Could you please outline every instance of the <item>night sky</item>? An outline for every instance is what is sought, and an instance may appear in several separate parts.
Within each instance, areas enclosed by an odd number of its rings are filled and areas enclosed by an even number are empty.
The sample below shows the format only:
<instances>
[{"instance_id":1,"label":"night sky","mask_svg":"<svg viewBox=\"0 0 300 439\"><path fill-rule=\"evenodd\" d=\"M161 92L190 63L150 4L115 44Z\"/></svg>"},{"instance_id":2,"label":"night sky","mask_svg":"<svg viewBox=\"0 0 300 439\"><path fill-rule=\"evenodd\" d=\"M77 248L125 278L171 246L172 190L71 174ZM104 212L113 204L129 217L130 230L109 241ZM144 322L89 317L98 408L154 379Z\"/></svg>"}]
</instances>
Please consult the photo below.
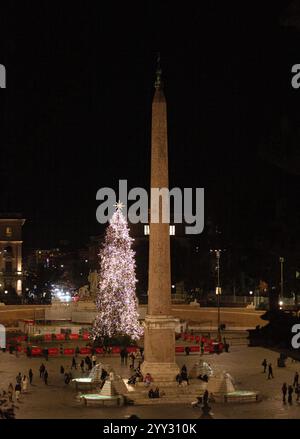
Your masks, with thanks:
<instances>
[{"instance_id":1,"label":"night sky","mask_svg":"<svg viewBox=\"0 0 300 439\"><path fill-rule=\"evenodd\" d=\"M28 220L24 229L24 245L28 247L47 247L56 245L60 239L67 239L76 245L85 243L90 235L98 234L103 229L95 220L96 192L102 186L117 187L119 179L128 179L129 187L140 186L148 188L150 177L150 120L157 51L161 51L161 62L168 106L169 136L170 187L205 187L205 217L222 229L227 240L237 239L244 246L261 236L279 210L293 240L298 240L299 199L300 91L291 88L291 66L300 62L299 46L300 28L290 26L300 17L300 9L295 1L264 2L169 2L165 1L121 2L52 2L20 2L11 0L1 6L0 29L0 62L7 68L7 89L0 92L1 112L1 210L21 211ZM295 226L289 226L291 217Z\"/></svg>"}]
</instances>

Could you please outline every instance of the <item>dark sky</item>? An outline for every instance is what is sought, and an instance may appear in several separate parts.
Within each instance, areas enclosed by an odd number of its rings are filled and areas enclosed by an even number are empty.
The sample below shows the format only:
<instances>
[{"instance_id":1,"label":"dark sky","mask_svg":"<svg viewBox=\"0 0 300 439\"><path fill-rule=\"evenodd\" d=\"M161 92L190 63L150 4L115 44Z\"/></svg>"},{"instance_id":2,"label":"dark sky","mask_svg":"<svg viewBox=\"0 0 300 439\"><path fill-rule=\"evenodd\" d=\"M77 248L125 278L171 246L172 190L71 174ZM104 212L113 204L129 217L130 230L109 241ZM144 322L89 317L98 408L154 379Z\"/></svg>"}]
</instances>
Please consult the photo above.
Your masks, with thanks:
<instances>
[{"instance_id":1,"label":"dark sky","mask_svg":"<svg viewBox=\"0 0 300 439\"><path fill-rule=\"evenodd\" d=\"M252 236L261 233L257 219L263 217L266 224L274 213L277 199L282 197L292 215L299 215L299 175L290 165L294 157L283 167L281 157L286 155L286 146L281 136L286 119L295 146L297 135L293 127L298 124L300 91L290 89L291 65L300 62L298 31L282 24L290 12L291 1L271 2L187 2L162 1L124 2L26 2L11 0L2 6L1 22L0 61L7 67L7 89L0 92L1 110L1 210L21 210L28 220L24 228L25 246L54 246L59 239L70 239L74 244L86 242L89 236L102 230L95 220L96 190L103 186L116 187L120 178L128 179L130 186L149 187L150 123L156 53L160 51L168 106L169 130L170 186L204 187L206 192L206 218L210 217L224 229L230 224L238 224L236 231L242 236L251 229ZM274 157L273 143L279 148Z\"/></svg>"}]
</instances>

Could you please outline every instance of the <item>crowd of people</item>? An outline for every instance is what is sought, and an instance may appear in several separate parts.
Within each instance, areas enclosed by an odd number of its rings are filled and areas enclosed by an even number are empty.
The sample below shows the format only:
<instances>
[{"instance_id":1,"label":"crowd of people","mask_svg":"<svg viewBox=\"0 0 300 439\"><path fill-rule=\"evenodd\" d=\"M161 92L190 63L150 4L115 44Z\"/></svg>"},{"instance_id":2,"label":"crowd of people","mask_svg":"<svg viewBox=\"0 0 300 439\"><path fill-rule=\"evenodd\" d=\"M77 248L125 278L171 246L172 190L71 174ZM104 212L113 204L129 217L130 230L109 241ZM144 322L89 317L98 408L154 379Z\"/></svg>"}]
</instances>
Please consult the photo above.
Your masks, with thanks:
<instances>
[{"instance_id":1,"label":"crowd of people","mask_svg":"<svg viewBox=\"0 0 300 439\"><path fill-rule=\"evenodd\" d=\"M299 372L295 372L293 383L288 385L285 381L282 386L282 392L283 402L285 405L286 401L286 397L288 396L287 400L289 404L293 404L293 393L297 394L296 395L296 402L299 402L300 395Z\"/></svg>"},{"instance_id":2,"label":"crowd of people","mask_svg":"<svg viewBox=\"0 0 300 439\"><path fill-rule=\"evenodd\" d=\"M294 403L293 402L293 395L295 392L296 398L296 402L299 402L300 396L300 392L299 373L296 371L294 375L293 383L292 384L288 384L284 382L281 388L282 396L282 400L285 405L287 401L290 404ZM274 379L274 377L272 363L268 363L266 359L263 359L262 365L263 367L263 373L267 373L267 379Z\"/></svg>"}]
</instances>

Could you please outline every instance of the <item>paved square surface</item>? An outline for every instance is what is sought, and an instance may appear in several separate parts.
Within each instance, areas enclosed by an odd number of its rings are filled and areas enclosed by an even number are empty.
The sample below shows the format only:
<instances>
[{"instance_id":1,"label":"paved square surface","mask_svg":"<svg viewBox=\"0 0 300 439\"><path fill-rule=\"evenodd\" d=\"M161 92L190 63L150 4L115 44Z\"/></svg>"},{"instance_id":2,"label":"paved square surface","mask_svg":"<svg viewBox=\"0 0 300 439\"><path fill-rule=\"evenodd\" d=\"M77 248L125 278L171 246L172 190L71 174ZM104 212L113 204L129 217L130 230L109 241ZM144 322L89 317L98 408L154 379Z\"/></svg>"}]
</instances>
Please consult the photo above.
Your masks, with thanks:
<instances>
[{"instance_id":1,"label":"paved square surface","mask_svg":"<svg viewBox=\"0 0 300 439\"><path fill-rule=\"evenodd\" d=\"M45 385L39 377L38 369L43 359L35 358L28 358L23 355L18 358L8 353L0 352L0 388L6 390L10 381L15 385L15 378L18 372L28 374L29 367L33 368L34 377L28 393L21 396L19 407L16 411L16 418L99 418L110 419L123 418L133 413L142 418L155 419L200 418L200 409L194 409L189 405L131 406L111 408L103 407L84 407L75 400L76 392L73 385L65 385L63 378L59 370L61 363L66 368L70 367L72 358L55 358L45 362L49 375L49 386ZM286 368L277 368L278 353L262 348L250 348L246 346L234 346L229 353L207 355L203 356L215 369L228 371L234 378L238 389L260 391L264 399L260 403L234 404L212 404L213 418L300 418L300 406L295 401L295 393L293 405L283 404L281 398L281 387L284 380L288 384L292 384L295 371L300 371L300 363L292 363L289 358ZM104 361L109 363L123 376L129 376L129 368L120 365L120 357L107 357ZM264 358L273 363L274 379L268 380L266 374L262 373L261 363ZM197 360L197 356L192 355L188 356L177 356L178 365L186 364L189 370ZM80 376L78 369L73 376ZM99 361L102 357L98 356Z\"/></svg>"}]
</instances>

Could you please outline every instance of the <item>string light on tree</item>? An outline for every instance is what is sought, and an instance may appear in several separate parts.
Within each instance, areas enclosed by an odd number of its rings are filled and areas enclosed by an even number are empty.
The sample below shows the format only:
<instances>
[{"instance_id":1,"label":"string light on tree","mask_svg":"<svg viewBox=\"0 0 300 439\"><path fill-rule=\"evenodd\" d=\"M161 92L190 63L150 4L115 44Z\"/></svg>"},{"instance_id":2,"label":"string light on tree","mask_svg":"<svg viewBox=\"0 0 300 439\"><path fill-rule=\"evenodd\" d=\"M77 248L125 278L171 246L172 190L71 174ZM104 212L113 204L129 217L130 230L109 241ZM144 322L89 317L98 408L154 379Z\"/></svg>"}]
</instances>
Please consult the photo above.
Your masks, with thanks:
<instances>
[{"instance_id":1,"label":"string light on tree","mask_svg":"<svg viewBox=\"0 0 300 439\"><path fill-rule=\"evenodd\" d=\"M129 336L134 340L141 337L143 330L138 320L137 300L135 292L137 280L135 274L135 254L131 247L133 239L129 235L129 230L127 222L122 212L123 205L120 201L115 205L116 209L107 228L104 243L100 252L100 279L97 298L96 300L97 314L93 328L93 339L100 338L118 336L118 335Z\"/></svg>"}]
</instances>

